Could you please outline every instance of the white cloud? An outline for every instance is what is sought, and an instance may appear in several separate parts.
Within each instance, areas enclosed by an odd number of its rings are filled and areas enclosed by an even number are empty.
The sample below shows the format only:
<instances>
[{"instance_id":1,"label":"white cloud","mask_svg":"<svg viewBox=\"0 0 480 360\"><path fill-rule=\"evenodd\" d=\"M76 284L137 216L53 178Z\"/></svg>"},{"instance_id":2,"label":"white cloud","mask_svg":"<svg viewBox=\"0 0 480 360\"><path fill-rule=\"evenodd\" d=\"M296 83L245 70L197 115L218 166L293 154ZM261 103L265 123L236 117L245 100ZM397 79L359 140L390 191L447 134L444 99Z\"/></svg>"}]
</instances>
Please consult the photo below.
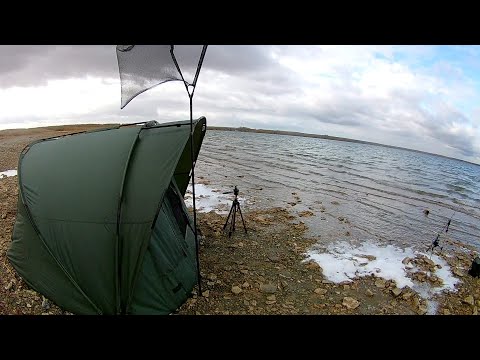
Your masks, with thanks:
<instances>
[{"instance_id":1,"label":"white cloud","mask_svg":"<svg viewBox=\"0 0 480 360\"><path fill-rule=\"evenodd\" d=\"M104 80L100 78L90 78L80 79L51 80L45 85L33 87L13 87L5 89L0 89L0 107L2 110L2 125L7 127L9 121L33 115L40 117L55 117L59 119L65 116L78 115L82 115L94 112L100 107L111 101L117 97L119 92L119 81L108 80Z\"/></svg>"},{"instance_id":2,"label":"white cloud","mask_svg":"<svg viewBox=\"0 0 480 360\"><path fill-rule=\"evenodd\" d=\"M206 115L210 125L245 126L319 133L409 147L473 161L480 159L480 110L472 104L477 104L480 91L478 80L469 78L462 64L472 66L472 58L480 56L477 48L462 47L459 56L467 56L465 62L441 58L443 48L427 46L209 46L194 98L194 116ZM9 50L18 55L20 61L0 60L0 78L8 79L8 87L0 88L0 128L72 122L128 122L155 119L162 121L185 119L189 117L187 93L180 82L163 84L138 96L124 109L120 111L120 91L114 45L111 50L107 47L70 47L41 49L36 53L26 48ZM78 68L72 65L65 66L69 59L90 76L79 78ZM20 79L19 86L11 86L16 75ZM41 74L48 74L49 82L38 81L46 78Z\"/></svg>"}]
</instances>

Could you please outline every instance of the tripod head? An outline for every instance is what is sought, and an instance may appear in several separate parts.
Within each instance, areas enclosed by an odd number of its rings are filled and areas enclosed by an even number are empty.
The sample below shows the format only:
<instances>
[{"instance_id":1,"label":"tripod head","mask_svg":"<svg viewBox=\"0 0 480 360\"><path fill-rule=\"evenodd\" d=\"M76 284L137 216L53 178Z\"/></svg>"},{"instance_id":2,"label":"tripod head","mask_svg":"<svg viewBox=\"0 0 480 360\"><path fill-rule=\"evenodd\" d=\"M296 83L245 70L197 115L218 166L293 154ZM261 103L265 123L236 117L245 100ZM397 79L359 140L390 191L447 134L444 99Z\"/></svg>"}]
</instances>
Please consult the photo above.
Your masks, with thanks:
<instances>
[{"instance_id":1,"label":"tripod head","mask_svg":"<svg viewBox=\"0 0 480 360\"><path fill-rule=\"evenodd\" d=\"M235 184L234 188L233 193L235 196L236 199L239 193L239 190ZM223 194L232 194L232 192L230 191L225 191L227 192L223 192Z\"/></svg>"}]
</instances>

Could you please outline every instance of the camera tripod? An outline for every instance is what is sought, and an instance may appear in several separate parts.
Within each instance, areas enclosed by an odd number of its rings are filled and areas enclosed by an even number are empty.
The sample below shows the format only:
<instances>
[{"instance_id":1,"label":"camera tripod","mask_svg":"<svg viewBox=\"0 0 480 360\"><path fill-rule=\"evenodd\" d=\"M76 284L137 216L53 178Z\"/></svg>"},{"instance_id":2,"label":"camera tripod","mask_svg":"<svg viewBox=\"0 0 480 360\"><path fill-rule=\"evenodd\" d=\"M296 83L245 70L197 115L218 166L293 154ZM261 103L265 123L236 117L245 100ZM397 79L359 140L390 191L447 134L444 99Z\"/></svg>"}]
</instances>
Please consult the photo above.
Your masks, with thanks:
<instances>
[{"instance_id":1,"label":"camera tripod","mask_svg":"<svg viewBox=\"0 0 480 360\"><path fill-rule=\"evenodd\" d=\"M231 216L231 221L229 231L229 239L235 230L236 212L238 211L240 214L245 232L245 234L247 234L247 230L245 224L242 213L240 208L240 204L237 198L239 191L237 187L236 185L234 188L234 193L235 197L232 204L231 208L226 221L224 225L223 230L226 228Z\"/></svg>"}]
</instances>

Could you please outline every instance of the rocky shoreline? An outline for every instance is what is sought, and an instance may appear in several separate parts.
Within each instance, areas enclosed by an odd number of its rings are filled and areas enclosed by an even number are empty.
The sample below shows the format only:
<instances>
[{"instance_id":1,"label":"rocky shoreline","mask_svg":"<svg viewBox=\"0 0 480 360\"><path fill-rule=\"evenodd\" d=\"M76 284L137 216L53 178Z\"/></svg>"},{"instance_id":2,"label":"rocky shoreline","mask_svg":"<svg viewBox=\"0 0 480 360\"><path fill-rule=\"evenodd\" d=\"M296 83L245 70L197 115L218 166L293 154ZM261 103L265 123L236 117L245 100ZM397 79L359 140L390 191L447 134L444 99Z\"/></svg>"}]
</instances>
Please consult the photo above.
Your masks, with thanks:
<instances>
[{"instance_id":1,"label":"rocky shoreline","mask_svg":"<svg viewBox=\"0 0 480 360\"><path fill-rule=\"evenodd\" d=\"M243 234L243 228L237 224L237 229L230 239L222 230L226 216L211 212L198 214L198 226L201 232L200 260L202 277L202 295L196 288L192 296L174 313L182 315L210 314L215 315L327 315L349 314L372 315L388 314L409 315L421 315L429 313L429 301L409 287L400 288L395 281L373 275L354 278L344 282L332 282L316 262L308 259L307 253L318 240L306 236L307 227L301 219L312 215L306 212L295 215L288 209L280 208L249 211L244 216L249 234ZM50 301L28 287L11 266L6 257L15 220L18 194L17 177L0 178L0 315L12 314L51 315L68 314ZM455 286L456 291L437 292L432 299L436 304L435 314L443 315L476 315L480 309L480 279L472 277L466 273L477 251L454 243L448 253L439 254L459 281ZM33 140L82 130L60 127L56 129L9 130L0 132L0 171L16 169L19 155L24 146ZM443 283L437 273L442 267L426 256L419 255L403 259L405 266L414 269L409 275L412 281L435 288ZM375 257L370 254L365 254L365 265Z\"/></svg>"},{"instance_id":2,"label":"rocky shoreline","mask_svg":"<svg viewBox=\"0 0 480 360\"><path fill-rule=\"evenodd\" d=\"M285 209L277 208L250 213L246 217L249 234L238 231L229 239L222 231L224 217L214 213L200 214L199 222L203 235L200 257L201 263L203 294L199 296L198 291L179 309L178 314L264 315L269 314L296 315L317 314L321 315L344 314L379 315L384 314L411 315L423 315L428 313L428 301L408 287L399 288L395 282L374 276L360 277L349 281L334 283L325 277L320 266L315 261L306 261L305 253L314 243L313 239L306 238L304 225ZM469 276L464 270L470 265L470 257L461 251L445 259L451 268L462 279L455 292L439 293L434 299L438 303L437 314L446 315L476 315L480 306L480 279ZM404 263L410 263L418 269L411 277L416 280L434 286L440 286L439 278L434 275L435 265L427 256L420 256L410 259L406 258Z\"/></svg>"}]
</instances>

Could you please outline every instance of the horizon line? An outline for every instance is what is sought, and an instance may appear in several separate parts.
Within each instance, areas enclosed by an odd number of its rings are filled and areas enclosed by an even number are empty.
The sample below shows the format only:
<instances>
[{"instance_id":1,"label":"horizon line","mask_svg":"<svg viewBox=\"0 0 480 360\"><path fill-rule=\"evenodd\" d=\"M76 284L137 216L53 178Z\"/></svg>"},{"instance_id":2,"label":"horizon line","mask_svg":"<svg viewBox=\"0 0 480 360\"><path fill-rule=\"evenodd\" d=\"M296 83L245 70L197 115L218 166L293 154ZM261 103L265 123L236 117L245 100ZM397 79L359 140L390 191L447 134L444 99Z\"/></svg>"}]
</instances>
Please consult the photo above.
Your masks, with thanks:
<instances>
[{"instance_id":1,"label":"horizon line","mask_svg":"<svg viewBox=\"0 0 480 360\"><path fill-rule=\"evenodd\" d=\"M260 129L245 127L243 126L239 127L217 126L210 126L207 128L211 130L230 131L250 132L261 133L274 134L279 135L294 136L316 138L324 139L329 140L351 142L355 143L359 143L371 145L404 150L437 156L445 158L450 159L461 161L473 165L480 166L480 163L476 163L469 161L457 158L430 152L397 146L368 141L349 138L320 134L305 133L301 132L281 130L269 129Z\"/></svg>"}]
</instances>

